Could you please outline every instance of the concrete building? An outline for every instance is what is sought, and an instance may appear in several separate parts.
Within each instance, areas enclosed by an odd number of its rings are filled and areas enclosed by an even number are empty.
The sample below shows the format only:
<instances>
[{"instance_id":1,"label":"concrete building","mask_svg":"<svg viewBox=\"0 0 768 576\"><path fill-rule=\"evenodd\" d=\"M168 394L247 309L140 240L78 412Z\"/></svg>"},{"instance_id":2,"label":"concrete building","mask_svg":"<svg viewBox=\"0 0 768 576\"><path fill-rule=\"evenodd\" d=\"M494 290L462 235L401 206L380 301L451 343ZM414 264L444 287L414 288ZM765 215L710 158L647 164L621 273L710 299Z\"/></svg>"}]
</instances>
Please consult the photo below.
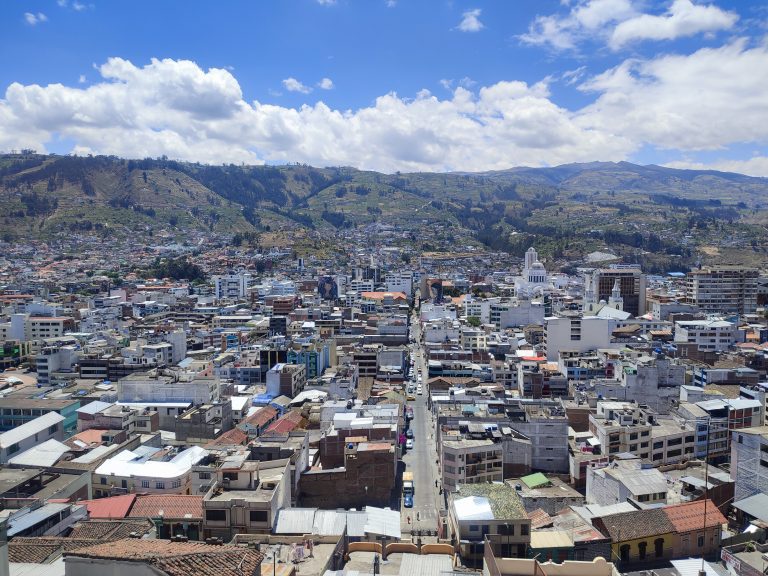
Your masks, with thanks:
<instances>
[{"instance_id":1,"label":"concrete building","mask_svg":"<svg viewBox=\"0 0 768 576\"><path fill-rule=\"evenodd\" d=\"M490 440L461 438L456 440L446 440L441 443L442 483L446 491L455 491L460 484L499 482L503 480L503 446Z\"/></svg>"},{"instance_id":2,"label":"concrete building","mask_svg":"<svg viewBox=\"0 0 768 576\"><path fill-rule=\"evenodd\" d=\"M595 270L589 274L585 283L585 303L592 302L609 301L618 280L619 294L622 301L622 310L636 317L644 315L646 311L646 277L639 268L612 268Z\"/></svg>"},{"instance_id":3,"label":"concrete building","mask_svg":"<svg viewBox=\"0 0 768 576\"><path fill-rule=\"evenodd\" d=\"M106 460L94 470L93 476L94 496L99 497L135 492L178 494L191 494L191 471L193 466L208 456L208 452L197 445L172 455L167 454L163 460L153 459L161 450L142 447L132 450L125 450Z\"/></svg>"},{"instance_id":4,"label":"concrete building","mask_svg":"<svg viewBox=\"0 0 768 576\"><path fill-rule=\"evenodd\" d=\"M293 399L296 396L303 390L307 380L305 364L284 364L280 363L272 367L267 373L266 385L267 393L274 398L283 395Z\"/></svg>"},{"instance_id":5,"label":"concrete building","mask_svg":"<svg viewBox=\"0 0 768 576\"><path fill-rule=\"evenodd\" d=\"M692 270L686 274L685 299L686 303L694 305L705 312L728 315L734 314L741 315L755 313L757 306L757 292L759 272L755 269L737 266L716 266Z\"/></svg>"},{"instance_id":6,"label":"concrete building","mask_svg":"<svg viewBox=\"0 0 768 576\"><path fill-rule=\"evenodd\" d=\"M63 423L66 418L55 412L50 412L44 415L39 416L11 430L0 434L0 464L6 464L9 459L46 441L52 439L59 441L63 441Z\"/></svg>"},{"instance_id":7,"label":"concrete building","mask_svg":"<svg viewBox=\"0 0 768 576\"><path fill-rule=\"evenodd\" d=\"M692 320L688 321L679 321L675 322L674 342L694 344L701 351L722 352L727 350L736 343L736 328L734 323L723 320Z\"/></svg>"},{"instance_id":8,"label":"concrete building","mask_svg":"<svg viewBox=\"0 0 768 576\"><path fill-rule=\"evenodd\" d=\"M643 464L638 458L634 460L616 460L604 467L591 467L587 470L586 497L587 503L609 506L630 500L640 505L649 505L666 504L668 496L668 487L666 479L663 473L647 464Z\"/></svg>"},{"instance_id":9,"label":"concrete building","mask_svg":"<svg viewBox=\"0 0 768 576\"><path fill-rule=\"evenodd\" d=\"M768 494L768 426L758 426L739 430L733 430L731 446L731 476L735 483L735 502L759 493Z\"/></svg>"},{"instance_id":10,"label":"concrete building","mask_svg":"<svg viewBox=\"0 0 768 576\"><path fill-rule=\"evenodd\" d=\"M216 480L203 499L203 534L205 538L218 537L226 541L231 540L235 534L270 534L276 522L278 511L291 506L291 484L290 463L287 459L268 462L258 462L234 457L223 461L216 473Z\"/></svg>"},{"instance_id":11,"label":"concrete building","mask_svg":"<svg viewBox=\"0 0 768 576\"><path fill-rule=\"evenodd\" d=\"M462 484L457 492L451 495L448 509L449 523L452 538L458 545L462 563L470 567L476 567L481 565L486 542L501 556L513 558L526 558L531 538L531 524L521 500L514 488L503 483Z\"/></svg>"}]
</instances>

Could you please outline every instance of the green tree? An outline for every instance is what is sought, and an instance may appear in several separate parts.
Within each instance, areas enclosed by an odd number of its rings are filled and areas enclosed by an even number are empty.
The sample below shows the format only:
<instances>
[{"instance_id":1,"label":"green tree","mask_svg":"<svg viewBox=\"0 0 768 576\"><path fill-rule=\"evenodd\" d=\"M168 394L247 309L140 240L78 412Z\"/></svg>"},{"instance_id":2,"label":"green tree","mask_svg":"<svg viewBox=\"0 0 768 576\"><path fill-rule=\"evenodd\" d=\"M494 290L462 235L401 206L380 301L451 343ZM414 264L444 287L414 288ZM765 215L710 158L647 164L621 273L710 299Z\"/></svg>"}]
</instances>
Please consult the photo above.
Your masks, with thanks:
<instances>
[{"instance_id":1,"label":"green tree","mask_svg":"<svg viewBox=\"0 0 768 576\"><path fill-rule=\"evenodd\" d=\"M479 317L473 316L468 316L466 320L468 325L472 326L473 327L479 327L481 324L481 320Z\"/></svg>"}]
</instances>

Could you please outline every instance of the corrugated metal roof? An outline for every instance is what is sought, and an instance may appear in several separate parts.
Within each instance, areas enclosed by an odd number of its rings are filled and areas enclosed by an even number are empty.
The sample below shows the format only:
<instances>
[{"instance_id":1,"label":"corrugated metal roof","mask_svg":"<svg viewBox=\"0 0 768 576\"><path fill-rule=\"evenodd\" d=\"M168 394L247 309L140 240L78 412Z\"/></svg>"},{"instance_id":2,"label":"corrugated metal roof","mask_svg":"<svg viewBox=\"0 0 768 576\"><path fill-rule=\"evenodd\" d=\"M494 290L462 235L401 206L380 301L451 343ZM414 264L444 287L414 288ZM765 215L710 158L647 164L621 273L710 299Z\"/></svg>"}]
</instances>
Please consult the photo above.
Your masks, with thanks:
<instances>
[{"instance_id":1,"label":"corrugated metal roof","mask_svg":"<svg viewBox=\"0 0 768 576\"><path fill-rule=\"evenodd\" d=\"M54 439L49 439L41 444L23 452L7 461L11 464L36 467L47 467L52 466L66 453L71 449L66 445Z\"/></svg>"},{"instance_id":2,"label":"corrugated metal roof","mask_svg":"<svg viewBox=\"0 0 768 576\"><path fill-rule=\"evenodd\" d=\"M50 427L63 421L65 418L56 412L49 412L21 425L9 431L0 434L0 449L4 449Z\"/></svg>"},{"instance_id":3,"label":"corrugated metal roof","mask_svg":"<svg viewBox=\"0 0 768 576\"><path fill-rule=\"evenodd\" d=\"M93 401L80 408L76 409L78 414L88 414L92 415L97 413L113 405L114 403L105 402L101 401Z\"/></svg>"},{"instance_id":4,"label":"corrugated metal roof","mask_svg":"<svg viewBox=\"0 0 768 576\"><path fill-rule=\"evenodd\" d=\"M481 520L495 520L488 497L470 496L464 498L456 499L453 504L458 521Z\"/></svg>"},{"instance_id":5,"label":"corrugated metal roof","mask_svg":"<svg viewBox=\"0 0 768 576\"><path fill-rule=\"evenodd\" d=\"M406 576L414 575L425 576L439 576L444 572L451 572L453 567L451 555L443 554L429 554L425 555L409 554L403 554L401 561L399 574Z\"/></svg>"},{"instance_id":6,"label":"corrugated metal roof","mask_svg":"<svg viewBox=\"0 0 768 576\"><path fill-rule=\"evenodd\" d=\"M350 537L359 537L361 538L365 536L365 526L367 522L367 513L363 511L351 511L346 513L347 525L347 535Z\"/></svg>"},{"instance_id":7,"label":"corrugated metal roof","mask_svg":"<svg viewBox=\"0 0 768 576\"><path fill-rule=\"evenodd\" d=\"M538 473L531 474L520 478L523 483L531 489L546 485L549 481L546 476L542 473L538 472Z\"/></svg>"},{"instance_id":8,"label":"corrugated metal roof","mask_svg":"<svg viewBox=\"0 0 768 576\"><path fill-rule=\"evenodd\" d=\"M768 522L768 494L759 493L734 503L733 506L738 509L760 520Z\"/></svg>"},{"instance_id":9,"label":"corrugated metal roof","mask_svg":"<svg viewBox=\"0 0 768 576\"><path fill-rule=\"evenodd\" d=\"M48 503L33 510L23 509L12 514L9 520L8 537L13 536L52 516L72 507L73 510L85 508L80 505L73 505L61 503Z\"/></svg>"},{"instance_id":10,"label":"corrugated metal roof","mask_svg":"<svg viewBox=\"0 0 768 576\"><path fill-rule=\"evenodd\" d=\"M399 512L375 507L367 506L365 510L367 514L367 521L365 527L365 531L373 534L382 535L400 540L401 536L401 516Z\"/></svg>"},{"instance_id":11,"label":"corrugated metal roof","mask_svg":"<svg viewBox=\"0 0 768 576\"><path fill-rule=\"evenodd\" d=\"M347 518L346 511L324 510L317 510L314 517L312 533L319 536L334 536L342 534L347 522Z\"/></svg>"},{"instance_id":12,"label":"corrugated metal roof","mask_svg":"<svg viewBox=\"0 0 768 576\"><path fill-rule=\"evenodd\" d=\"M278 512L278 516L274 531L277 534L310 534L313 532L314 518L318 508L293 508L289 509L283 509Z\"/></svg>"}]
</instances>

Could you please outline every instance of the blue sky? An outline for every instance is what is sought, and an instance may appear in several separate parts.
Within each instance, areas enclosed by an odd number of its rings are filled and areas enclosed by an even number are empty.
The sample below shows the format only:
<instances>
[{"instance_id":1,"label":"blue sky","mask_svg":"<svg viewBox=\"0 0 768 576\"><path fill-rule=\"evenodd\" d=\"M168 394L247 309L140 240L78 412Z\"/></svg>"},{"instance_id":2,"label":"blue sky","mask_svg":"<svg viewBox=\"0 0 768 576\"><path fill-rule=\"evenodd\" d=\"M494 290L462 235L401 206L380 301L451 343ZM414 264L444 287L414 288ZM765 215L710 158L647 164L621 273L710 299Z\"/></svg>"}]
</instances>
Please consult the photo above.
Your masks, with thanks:
<instances>
[{"instance_id":1,"label":"blue sky","mask_svg":"<svg viewBox=\"0 0 768 576\"><path fill-rule=\"evenodd\" d=\"M343 164L378 170L481 170L593 160L624 160L689 167L705 166L768 176L768 8L759 1L525 0L485 2L406 0L281 0L253 2L14 0L0 3L0 151L27 147L61 153L105 153L130 157L157 156L212 162Z\"/></svg>"}]
</instances>

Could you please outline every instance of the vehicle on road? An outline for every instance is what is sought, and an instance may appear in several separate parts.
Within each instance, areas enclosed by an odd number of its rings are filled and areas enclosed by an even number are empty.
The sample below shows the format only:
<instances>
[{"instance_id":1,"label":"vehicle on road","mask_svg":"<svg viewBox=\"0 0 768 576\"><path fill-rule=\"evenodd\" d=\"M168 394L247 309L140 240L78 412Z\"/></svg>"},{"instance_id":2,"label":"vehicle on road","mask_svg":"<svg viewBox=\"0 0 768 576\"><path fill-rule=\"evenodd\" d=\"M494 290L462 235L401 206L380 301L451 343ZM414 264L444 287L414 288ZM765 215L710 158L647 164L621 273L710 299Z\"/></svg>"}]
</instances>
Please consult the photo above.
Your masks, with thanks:
<instances>
[{"instance_id":1,"label":"vehicle on road","mask_svg":"<svg viewBox=\"0 0 768 576\"><path fill-rule=\"evenodd\" d=\"M410 429L406 430L406 438L408 439L412 439L414 438L414 434L412 429L408 428Z\"/></svg>"},{"instance_id":2,"label":"vehicle on road","mask_svg":"<svg viewBox=\"0 0 768 576\"><path fill-rule=\"evenodd\" d=\"M407 471L403 473L403 495L413 495L415 491L414 489L413 474L412 472Z\"/></svg>"},{"instance_id":3,"label":"vehicle on road","mask_svg":"<svg viewBox=\"0 0 768 576\"><path fill-rule=\"evenodd\" d=\"M413 449L414 445L414 442L412 438L410 438L406 440L406 442L405 446L407 450L409 450Z\"/></svg>"},{"instance_id":4,"label":"vehicle on road","mask_svg":"<svg viewBox=\"0 0 768 576\"><path fill-rule=\"evenodd\" d=\"M423 393L423 391L422 386L418 386L417 389L417 395L422 395Z\"/></svg>"},{"instance_id":5,"label":"vehicle on road","mask_svg":"<svg viewBox=\"0 0 768 576\"><path fill-rule=\"evenodd\" d=\"M412 508L413 506L413 498L412 494L405 494L403 499L403 503L404 507L408 508Z\"/></svg>"},{"instance_id":6,"label":"vehicle on road","mask_svg":"<svg viewBox=\"0 0 768 576\"><path fill-rule=\"evenodd\" d=\"M407 399L407 401L415 401L416 399L416 397L412 394L408 394Z\"/></svg>"}]
</instances>

